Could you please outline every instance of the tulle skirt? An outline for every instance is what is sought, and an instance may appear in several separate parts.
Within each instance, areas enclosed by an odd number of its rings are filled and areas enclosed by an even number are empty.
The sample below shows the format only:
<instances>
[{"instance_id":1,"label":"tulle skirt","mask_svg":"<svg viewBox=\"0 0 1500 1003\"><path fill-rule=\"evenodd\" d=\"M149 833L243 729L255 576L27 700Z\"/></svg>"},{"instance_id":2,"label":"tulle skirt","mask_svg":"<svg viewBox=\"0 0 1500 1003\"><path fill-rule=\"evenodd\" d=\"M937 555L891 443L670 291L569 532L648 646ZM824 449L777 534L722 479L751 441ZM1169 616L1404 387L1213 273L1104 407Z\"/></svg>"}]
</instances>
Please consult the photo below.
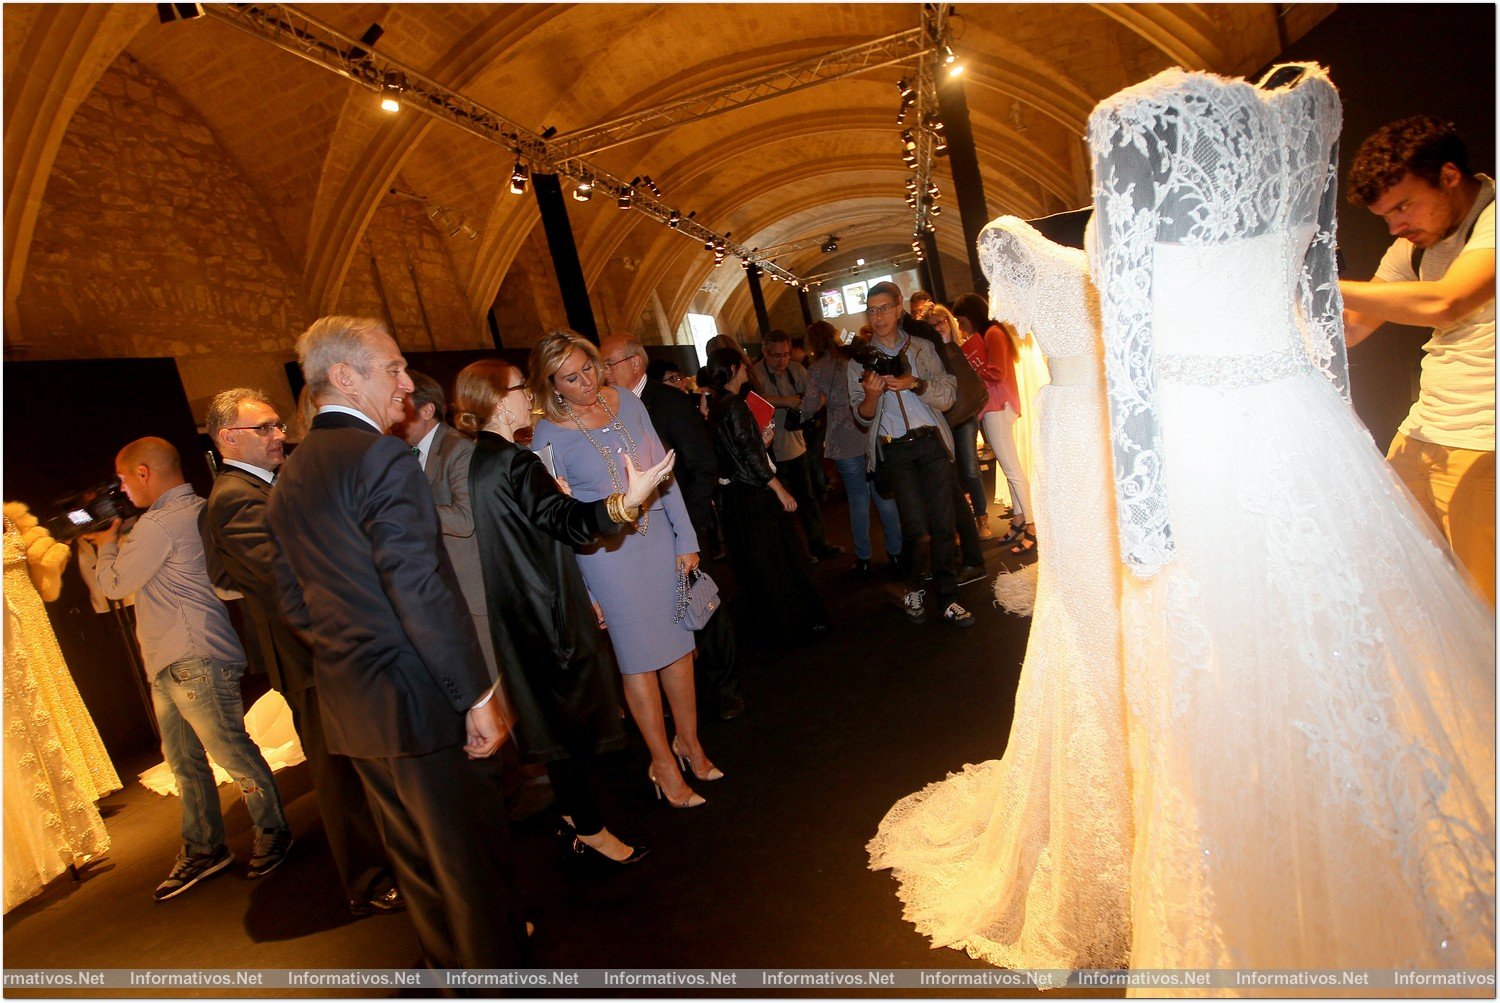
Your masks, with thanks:
<instances>
[{"instance_id":1,"label":"tulle skirt","mask_svg":"<svg viewBox=\"0 0 1500 1003\"><path fill-rule=\"evenodd\" d=\"M1241 389L1164 384L1159 388L1169 515L1177 556L1148 580L1125 575L1122 602L1136 841L1132 882L1132 967L1385 968L1486 968L1494 965L1494 621L1456 567L1444 542L1398 481L1349 407L1320 376L1303 375Z\"/></svg>"}]
</instances>

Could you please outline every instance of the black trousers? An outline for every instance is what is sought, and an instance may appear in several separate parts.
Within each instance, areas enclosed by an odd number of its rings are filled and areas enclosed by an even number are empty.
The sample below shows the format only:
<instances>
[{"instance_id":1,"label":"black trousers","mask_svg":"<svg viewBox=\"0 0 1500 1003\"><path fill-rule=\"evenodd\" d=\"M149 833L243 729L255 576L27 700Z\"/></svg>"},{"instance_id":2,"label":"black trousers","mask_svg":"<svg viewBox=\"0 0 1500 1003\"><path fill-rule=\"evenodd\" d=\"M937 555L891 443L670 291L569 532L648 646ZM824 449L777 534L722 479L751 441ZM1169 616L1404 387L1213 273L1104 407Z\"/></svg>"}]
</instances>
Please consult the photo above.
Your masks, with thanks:
<instances>
[{"instance_id":1,"label":"black trousers","mask_svg":"<svg viewBox=\"0 0 1500 1003\"><path fill-rule=\"evenodd\" d=\"M571 820L574 831L580 835L589 836L597 834L606 827L604 816L589 784L589 767L575 759L568 758L548 761L545 767L556 798L555 809Z\"/></svg>"},{"instance_id":2,"label":"black trousers","mask_svg":"<svg viewBox=\"0 0 1500 1003\"><path fill-rule=\"evenodd\" d=\"M957 547L955 526L957 479L954 463L936 430L919 429L907 436L884 444L875 471L875 487L883 495L896 500L903 538L902 570L910 589L920 588L920 573L915 542L924 534L930 537L931 568L939 607L945 607L956 598Z\"/></svg>"},{"instance_id":3,"label":"black trousers","mask_svg":"<svg viewBox=\"0 0 1500 1003\"><path fill-rule=\"evenodd\" d=\"M528 966L525 925L516 882L506 814L493 785L487 782L458 745L429 754L375 759L352 759L375 813L375 818L429 965L435 968L511 968Z\"/></svg>"},{"instance_id":4,"label":"black trousers","mask_svg":"<svg viewBox=\"0 0 1500 1003\"><path fill-rule=\"evenodd\" d=\"M797 502L797 513L805 533L809 549L816 556L829 548L821 512L821 502L814 493L811 480L810 466L814 458L809 450L792 460L776 460L777 478Z\"/></svg>"},{"instance_id":5,"label":"black trousers","mask_svg":"<svg viewBox=\"0 0 1500 1003\"><path fill-rule=\"evenodd\" d=\"M351 760L328 752L316 686L296 692L282 693L292 713L294 726L307 760L319 812L334 863L348 898L352 901L367 899L383 891L390 879L391 865L381 841L365 790Z\"/></svg>"},{"instance_id":6,"label":"black trousers","mask_svg":"<svg viewBox=\"0 0 1500 1003\"><path fill-rule=\"evenodd\" d=\"M737 667L737 640L731 612L721 605L703 628L695 632L698 655L694 665L710 686L698 686L700 693L710 688L721 700L740 696L740 688Z\"/></svg>"}]
</instances>

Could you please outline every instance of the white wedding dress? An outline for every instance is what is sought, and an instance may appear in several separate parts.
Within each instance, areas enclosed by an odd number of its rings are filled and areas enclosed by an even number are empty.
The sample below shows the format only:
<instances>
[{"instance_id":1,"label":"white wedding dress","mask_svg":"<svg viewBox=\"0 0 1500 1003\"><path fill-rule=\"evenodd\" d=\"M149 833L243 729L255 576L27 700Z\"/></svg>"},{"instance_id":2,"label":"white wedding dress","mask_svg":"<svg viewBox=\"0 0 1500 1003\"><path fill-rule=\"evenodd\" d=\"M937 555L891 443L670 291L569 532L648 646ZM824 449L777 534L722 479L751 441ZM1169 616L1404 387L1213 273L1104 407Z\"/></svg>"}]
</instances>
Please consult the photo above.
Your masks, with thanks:
<instances>
[{"instance_id":1,"label":"white wedding dress","mask_svg":"<svg viewBox=\"0 0 1500 1003\"><path fill-rule=\"evenodd\" d=\"M1049 362L1052 379L1035 398L1039 445L1034 486L1039 555L1035 609L1003 758L971 766L900 801L889 811L869 847L872 869L891 868L899 882L905 917L937 945L965 949L971 956L1005 968L1052 969L1054 980L1077 968L1123 968L1129 957L1130 788L1118 621L1120 571L1108 454L1097 306L1083 251L1055 246L1018 218L1004 217L986 227L979 241L980 258L990 279L992 315L1032 333Z\"/></svg>"},{"instance_id":2,"label":"white wedding dress","mask_svg":"<svg viewBox=\"0 0 1500 1003\"><path fill-rule=\"evenodd\" d=\"M1089 122L1097 207L1089 251L1102 311L1121 553L1127 566L1121 597L1136 836L1131 892L1132 968L1492 968L1495 962L1494 621L1456 567L1450 553L1387 465L1350 406L1334 257L1340 98L1319 66L1297 65L1291 86L1270 90L1202 73L1166 71L1099 104Z\"/></svg>"}]
</instances>

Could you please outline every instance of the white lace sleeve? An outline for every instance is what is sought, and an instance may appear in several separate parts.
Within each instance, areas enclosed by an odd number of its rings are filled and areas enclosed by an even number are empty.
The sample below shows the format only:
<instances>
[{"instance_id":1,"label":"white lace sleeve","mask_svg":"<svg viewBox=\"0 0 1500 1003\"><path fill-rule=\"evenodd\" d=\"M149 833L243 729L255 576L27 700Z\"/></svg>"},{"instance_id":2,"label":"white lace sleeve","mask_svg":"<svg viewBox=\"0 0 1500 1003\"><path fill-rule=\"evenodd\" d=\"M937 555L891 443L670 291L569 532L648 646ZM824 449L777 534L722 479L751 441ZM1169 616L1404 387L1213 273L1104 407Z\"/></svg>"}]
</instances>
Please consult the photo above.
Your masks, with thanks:
<instances>
[{"instance_id":1,"label":"white lace sleeve","mask_svg":"<svg viewBox=\"0 0 1500 1003\"><path fill-rule=\"evenodd\" d=\"M1326 157L1318 167L1326 174L1317 212L1317 231L1306 253L1298 290L1304 321L1304 335L1311 360L1347 401L1351 398L1343 322L1343 304L1338 282L1336 258L1336 216L1338 196L1338 131L1339 108L1337 96L1333 93L1333 122L1335 129L1331 143L1325 146Z\"/></svg>"},{"instance_id":2,"label":"white lace sleeve","mask_svg":"<svg viewBox=\"0 0 1500 1003\"><path fill-rule=\"evenodd\" d=\"M1143 101L1121 106L1100 106L1090 118L1089 143L1092 154L1096 211L1090 252L1092 274L1100 296L1112 451L1122 560L1140 577L1148 577L1174 556L1163 477L1162 432L1156 397L1155 356L1152 339L1152 266L1159 216L1156 181L1168 162L1170 146L1165 140L1175 133L1166 109Z\"/></svg>"}]
</instances>

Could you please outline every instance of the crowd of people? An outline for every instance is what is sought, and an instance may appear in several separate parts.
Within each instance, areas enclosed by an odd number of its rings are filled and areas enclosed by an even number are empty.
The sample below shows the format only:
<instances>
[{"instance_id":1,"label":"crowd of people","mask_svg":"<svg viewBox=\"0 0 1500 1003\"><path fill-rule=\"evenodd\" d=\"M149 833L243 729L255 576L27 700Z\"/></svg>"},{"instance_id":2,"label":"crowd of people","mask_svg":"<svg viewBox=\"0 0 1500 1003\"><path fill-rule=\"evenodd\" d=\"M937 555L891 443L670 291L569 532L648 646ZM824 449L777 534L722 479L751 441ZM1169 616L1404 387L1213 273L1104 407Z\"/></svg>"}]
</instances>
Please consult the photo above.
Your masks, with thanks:
<instances>
[{"instance_id":1,"label":"crowd of people","mask_svg":"<svg viewBox=\"0 0 1500 1003\"><path fill-rule=\"evenodd\" d=\"M733 613L720 598L702 623L685 617L703 553L735 584L729 595L776 645L801 645L829 631L831 620L808 569L844 555L825 533L830 459L850 498L854 576L872 575L869 505L875 503L906 616L922 621L929 587L943 621L968 627L974 616L957 602L956 587L986 577L979 541L990 536L973 432L992 402L1019 411L1003 368L958 347L969 338L994 340L1001 360L1010 335L983 316L967 329L939 306L936 327L904 314L901 290L887 281L870 290L870 339L845 346L826 322L810 328L811 355L780 330L766 334L756 361L729 337L711 346L701 370L689 376L622 334L595 344L569 330L550 333L531 352L527 372L498 359L476 361L458 374L450 396L435 379L410 371L389 331L377 320L335 316L316 321L296 343L305 383L301 443L289 445L287 424L263 391L229 388L212 400L205 425L222 464L206 500L186 481L177 447L155 436L127 443L115 460L123 490L143 513L127 533L119 520L87 538L97 552L93 583L106 598L135 597L139 640L170 769L182 794L182 849L154 897L170 900L233 864L208 755L233 776L256 828L247 877L274 872L295 845L273 773L245 726L240 679L255 662L286 701L307 759L330 849L351 913L410 912L429 963L441 967L518 965L528 936L509 856L507 818L524 790L548 787L572 854L605 871L634 864L650 851L637 840L610 830L600 801L595 757L624 747L626 712L650 755L645 777L663 803L682 810L705 805L707 785L725 777L698 736L699 689L724 721L743 714ZM224 602L244 598L246 638L238 636ZM1024 544L1023 508L1008 537Z\"/></svg>"}]
</instances>

